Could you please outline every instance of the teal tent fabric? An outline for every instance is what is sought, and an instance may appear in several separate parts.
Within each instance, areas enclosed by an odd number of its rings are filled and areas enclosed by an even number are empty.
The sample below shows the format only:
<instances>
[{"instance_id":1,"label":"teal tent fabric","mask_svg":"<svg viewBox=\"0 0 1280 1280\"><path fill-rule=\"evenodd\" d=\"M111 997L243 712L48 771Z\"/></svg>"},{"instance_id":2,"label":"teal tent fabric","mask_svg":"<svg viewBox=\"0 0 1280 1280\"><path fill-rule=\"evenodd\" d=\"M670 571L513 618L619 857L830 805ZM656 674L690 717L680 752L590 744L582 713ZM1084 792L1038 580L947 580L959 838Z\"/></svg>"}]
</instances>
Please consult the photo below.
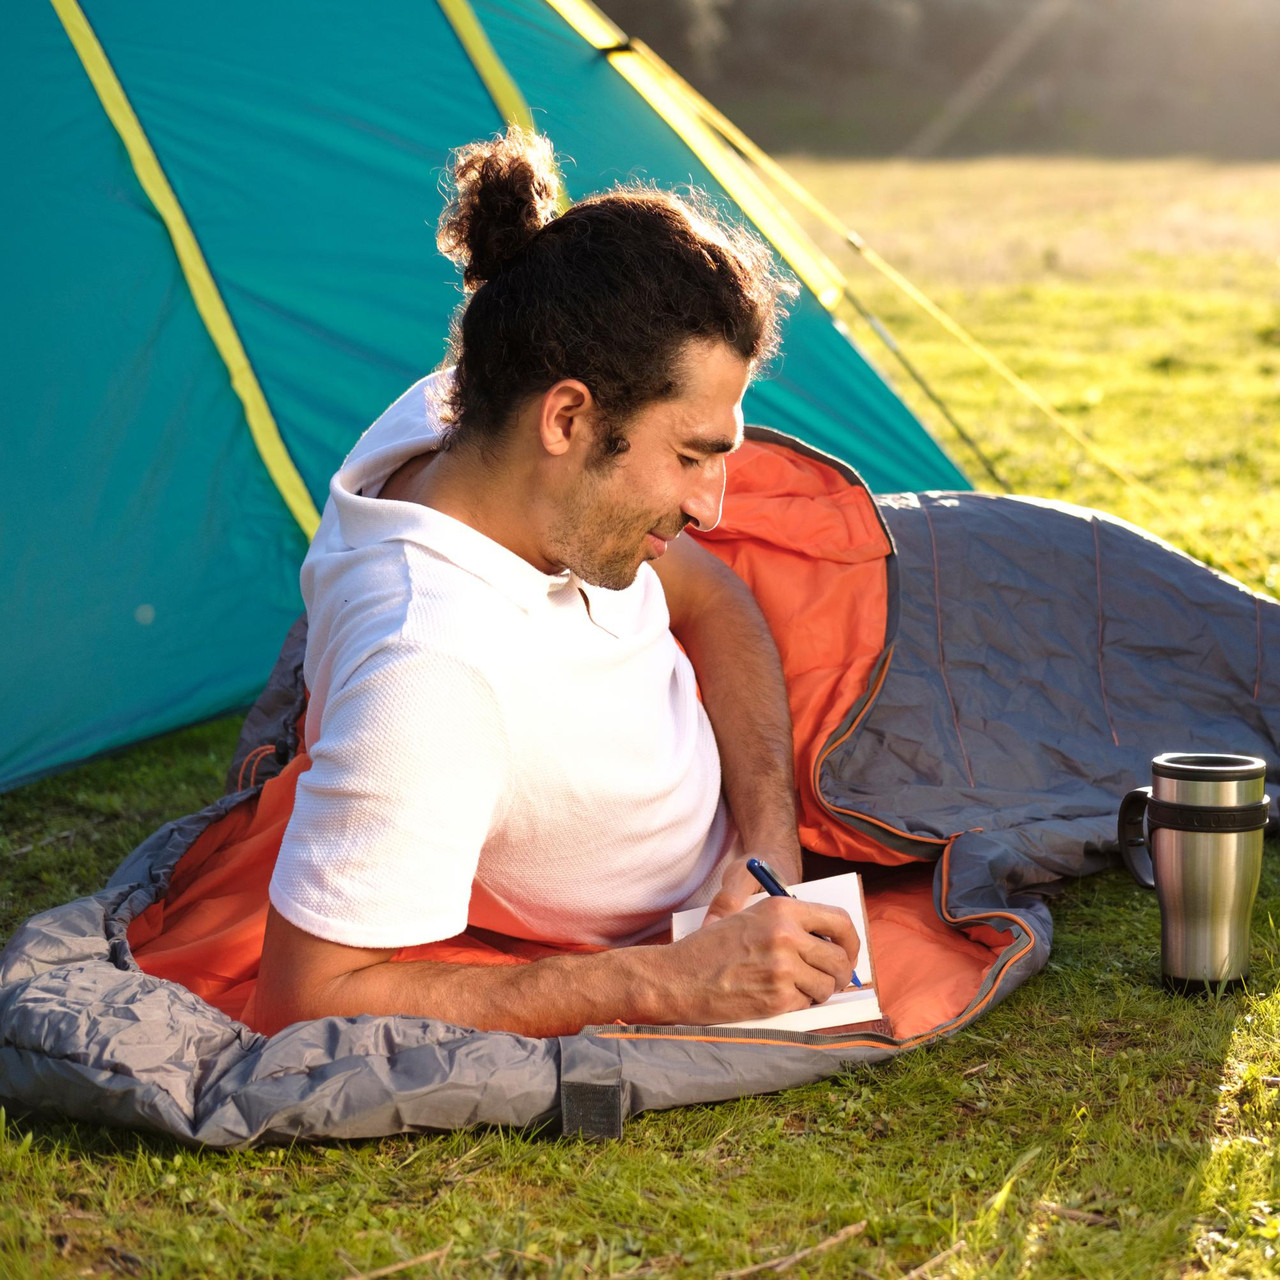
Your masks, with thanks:
<instances>
[{"instance_id":1,"label":"teal tent fabric","mask_svg":"<svg viewBox=\"0 0 1280 1280\"><path fill-rule=\"evenodd\" d=\"M226 371L197 313L165 229L138 184L122 148L51 6L37 3L14 12L5 46L3 164L11 184L4 215L7 404L3 428L4 499L0 509L0 784L10 786L119 744L213 715L253 698L298 607L297 565L307 545L260 462Z\"/></svg>"},{"instance_id":2,"label":"teal tent fabric","mask_svg":"<svg viewBox=\"0 0 1280 1280\"><path fill-rule=\"evenodd\" d=\"M11 490L0 512L0 724L0 788L11 787L91 755L252 701L300 604L296 574L306 543L259 457L227 371L196 310L169 237L52 6L35 2L14 12L1 58L7 127L0 148L16 195L6 203L4 243L11 393L4 451ZM437 3L387 3L365 10L330 1L200 6L84 0L82 6L190 223L292 458L319 509L333 469L369 421L442 356L449 318L460 299L456 273L433 247L448 149L502 128L499 112ZM675 186L692 182L733 207L693 154L621 77L542 0L482 0L473 9L542 128L566 158L566 181L575 196L636 176ZM852 462L876 491L968 488L967 481L808 292L787 324L784 352L773 377L750 391L746 414Z\"/></svg>"}]
</instances>

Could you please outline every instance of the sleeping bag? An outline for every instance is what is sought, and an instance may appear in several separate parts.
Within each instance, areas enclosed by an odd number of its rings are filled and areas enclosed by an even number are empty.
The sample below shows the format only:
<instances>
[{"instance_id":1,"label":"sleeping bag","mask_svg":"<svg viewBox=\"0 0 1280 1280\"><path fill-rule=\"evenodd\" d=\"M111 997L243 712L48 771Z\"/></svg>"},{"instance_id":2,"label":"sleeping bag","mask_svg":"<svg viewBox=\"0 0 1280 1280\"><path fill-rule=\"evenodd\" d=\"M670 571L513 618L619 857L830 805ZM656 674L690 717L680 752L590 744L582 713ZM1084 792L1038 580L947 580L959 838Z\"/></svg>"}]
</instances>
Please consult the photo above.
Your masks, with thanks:
<instances>
[{"instance_id":1,"label":"sleeping bag","mask_svg":"<svg viewBox=\"0 0 1280 1280\"><path fill-rule=\"evenodd\" d=\"M866 877L869 930L881 1004L894 1034L824 1034L681 1026L594 1026L568 1037L539 1039L407 1017L320 1018L265 1036L253 1029L253 997L271 873L306 755L302 749L304 619L291 630L267 690L247 719L224 796L199 813L169 823L129 855L103 891L32 918L0 954L0 1097L80 1117L149 1127L193 1143L221 1146L559 1119L565 1131L616 1137L631 1112L781 1089L925 1044L965 1026L1037 971L1048 958L1052 924L1042 893L1056 881L1103 868L1114 853L1117 802L1161 750L1234 750L1280 761L1280 607L1119 520L1063 504L963 493L874 498L844 465L767 431L755 430L732 458L722 524L698 538L750 584L779 644L793 714L801 840L814 855L856 864ZM397 956L492 964L529 964L547 948L471 931Z\"/></svg>"}]
</instances>

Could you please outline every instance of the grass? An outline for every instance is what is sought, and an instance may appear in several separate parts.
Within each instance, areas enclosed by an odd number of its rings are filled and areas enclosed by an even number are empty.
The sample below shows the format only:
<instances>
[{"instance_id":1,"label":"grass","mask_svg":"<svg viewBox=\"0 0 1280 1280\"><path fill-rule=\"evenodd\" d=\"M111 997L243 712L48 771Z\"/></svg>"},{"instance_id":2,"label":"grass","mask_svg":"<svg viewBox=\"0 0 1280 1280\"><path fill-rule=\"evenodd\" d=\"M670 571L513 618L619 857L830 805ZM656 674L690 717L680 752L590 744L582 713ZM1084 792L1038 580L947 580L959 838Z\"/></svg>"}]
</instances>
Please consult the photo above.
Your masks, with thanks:
<instances>
[{"instance_id":1,"label":"grass","mask_svg":"<svg viewBox=\"0 0 1280 1280\"><path fill-rule=\"evenodd\" d=\"M1280 165L1217 166L1198 161L991 160L910 165L791 157L784 162L810 189L1067 416L1103 455L1140 483L1129 485L1059 429L828 232L817 237L850 276L856 293L888 326L1014 490L1099 507L1133 521L1275 595L1280 591L1280 247L1270 210L1280 204ZM852 313L847 318L859 341L973 478L985 479L981 465L900 370L869 328Z\"/></svg>"},{"instance_id":2,"label":"grass","mask_svg":"<svg viewBox=\"0 0 1280 1280\"><path fill-rule=\"evenodd\" d=\"M1049 967L971 1029L935 1048L786 1094L635 1118L622 1142L603 1146L500 1130L236 1153L193 1152L147 1135L9 1114L0 1133L0 1276L346 1277L437 1255L396 1275L710 1276L790 1257L865 1222L827 1249L796 1259L786 1275L903 1277L935 1258L929 1277L1129 1277L1274 1275L1280 1267L1280 863L1271 845L1256 913L1251 993L1214 1001L1180 1001L1157 988L1157 904L1117 872L1075 884L1055 904L1056 941ZM869 237L1162 496L1168 510L1149 512L865 273L856 280L1019 490L1102 505L1178 540L1190 528L1251 567L1247 580L1261 587L1280 560L1275 420L1280 416L1280 274L1258 212L1280 192L1280 168L979 162L917 166L793 162ZM238 724L225 720L183 731L0 798L0 936L31 913L99 887L124 854L157 826L217 795ZM1178 229L1199 222L1214 231L1207 246ZM976 476L960 444L938 432Z\"/></svg>"}]
</instances>

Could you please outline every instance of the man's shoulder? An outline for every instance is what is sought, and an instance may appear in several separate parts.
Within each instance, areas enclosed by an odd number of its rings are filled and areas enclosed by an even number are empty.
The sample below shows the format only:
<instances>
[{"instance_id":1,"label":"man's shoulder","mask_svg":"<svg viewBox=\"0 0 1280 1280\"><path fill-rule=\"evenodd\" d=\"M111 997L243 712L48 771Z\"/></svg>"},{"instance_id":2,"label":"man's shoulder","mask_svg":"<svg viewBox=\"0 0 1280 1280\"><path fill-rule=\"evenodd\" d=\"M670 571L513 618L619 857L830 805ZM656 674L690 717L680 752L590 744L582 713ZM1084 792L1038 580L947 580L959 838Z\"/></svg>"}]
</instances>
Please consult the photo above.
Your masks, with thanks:
<instances>
[{"instance_id":1,"label":"man's shoulder","mask_svg":"<svg viewBox=\"0 0 1280 1280\"><path fill-rule=\"evenodd\" d=\"M395 541L364 549L364 555L347 557L348 564L326 584L329 607L361 629L379 631L387 643L408 654L419 652L480 653L501 652L501 636L508 633L523 614L512 602L479 578L427 546L415 542Z\"/></svg>"},{"instance_id":2,"label":"man's shoulder","mask_svg":"<svg viewBox=\"0 0 1280 1280\"><path fill-rule=\"evenodd\" d=\"M355 622L332 637L333 644L320 663L327 671L328 701L356 702L387 730L406 720L414 723L428 711L437 718L447 712L494 717L508 686L503 649L481 633L468 639L455 628L415 626L411 614L400 628L379 630Z\"/></svg>"},{"instance_id":3,"label":"man's shoulder","mask_svg":"<svg viewBox=\"0 0 1280 1280\"><path fill-rule=\"evenodd\" d=\"M314 566L309 576L308 613L310 628L307 663L309 681L323 680L334 689L344 686L358 671L367 676L396 666L396 681L411 684L435 678L431 673L459 663L499 673L504 657L503 635L509 636L519 616L485 585L443 557L418 544L396 540L349 551Z\"/></svg>"},{"instance_id":4,"label":"man's shoulder","mask_svg":"<svg viewBox=\"0 0 1280 1280\"><path fill-rule=\"evenodd\" d=\"M514 600L468 568L428 546L405 544L403 548L406 577L403 635L406 644L467 653L502 654L504 639L527 616Z\"/></svg>"}]
</instances>

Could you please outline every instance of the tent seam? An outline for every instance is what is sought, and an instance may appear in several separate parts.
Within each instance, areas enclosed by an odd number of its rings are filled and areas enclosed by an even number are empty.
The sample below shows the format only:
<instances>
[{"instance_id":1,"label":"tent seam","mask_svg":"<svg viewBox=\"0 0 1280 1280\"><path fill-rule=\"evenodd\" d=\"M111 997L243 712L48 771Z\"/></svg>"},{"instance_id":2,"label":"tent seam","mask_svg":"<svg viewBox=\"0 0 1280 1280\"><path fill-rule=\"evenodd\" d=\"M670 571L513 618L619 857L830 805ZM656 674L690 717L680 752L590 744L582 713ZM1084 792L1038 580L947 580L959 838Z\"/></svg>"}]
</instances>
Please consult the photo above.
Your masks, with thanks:
<instances>
[{"instance_id":1,"label":"tent seam","mask_svg":"<svg viewBox=\"0 0 1280 1280\"><path fill-rule=\"evenodd\" d=\"M102 45L77 0L49 0L105 112L121 140L138 183L159 216L169 236L199 316L229 375L233 391L240 400L254 444L274 486L309 541L321 521L316 506L284 443L277 424L204 253L153 147Z\"/></svg>"},{"instance_id":2,"label":"tent seam","mask_svg":"<svg viewBox=\"0 0 1280 1280\"><path fill-rule=\"evenodd\" d=\"M828 313L833 314L848 284L843 273L806 233L792 215L721 136L704 121L688 100L689 88L642 41L630 39L588 0L545 0L550 8L603 56L610 67L620 76L699 160Z\"/></svg>"},{"instance_id":3,"label":"tent seam","mask_svg":"<svg viewBox=\"0 0 1280 1280\"><path fill-rule=\"evenodd\" d=\"M503 119L509 124L518 125L532 132L536 130L531 111L518 85L497 54L469 0L437 0L438 6L451 27L465 54Z\"/></svg>"},{"instance_id":4,"label":"tent seam","mask_svg":"<svg viewBox=\"0 0 1280 1280\"><path fill-rule=\"evenodd\" d=\"M1097 600L1097 660L1099 683L1103 705L1114 746L1121 746L1116 732L1109 705L1109 699L1106 691L1103 660L1103 636L1105 621L1104 617L1100 555L1099 521L1095 515L1091 519L1095 555L1095 569Z\"/></svg>"},{"instance_id":5,"label":"tent seam","mask_svg":"<svg viewBox=\"0 0 1280 1280\"><path fill-rule=\"evenodd\" d=\"M931 545L933 572L933 584L939 665L939 669L951 708L957 739L970 787L976 786L969 758L963 742L958 713L958 709L947 674L940 599L939 572L936 535L927 503L921 502L921 509L926 519Z\"/></svg>"}]
</instances>

